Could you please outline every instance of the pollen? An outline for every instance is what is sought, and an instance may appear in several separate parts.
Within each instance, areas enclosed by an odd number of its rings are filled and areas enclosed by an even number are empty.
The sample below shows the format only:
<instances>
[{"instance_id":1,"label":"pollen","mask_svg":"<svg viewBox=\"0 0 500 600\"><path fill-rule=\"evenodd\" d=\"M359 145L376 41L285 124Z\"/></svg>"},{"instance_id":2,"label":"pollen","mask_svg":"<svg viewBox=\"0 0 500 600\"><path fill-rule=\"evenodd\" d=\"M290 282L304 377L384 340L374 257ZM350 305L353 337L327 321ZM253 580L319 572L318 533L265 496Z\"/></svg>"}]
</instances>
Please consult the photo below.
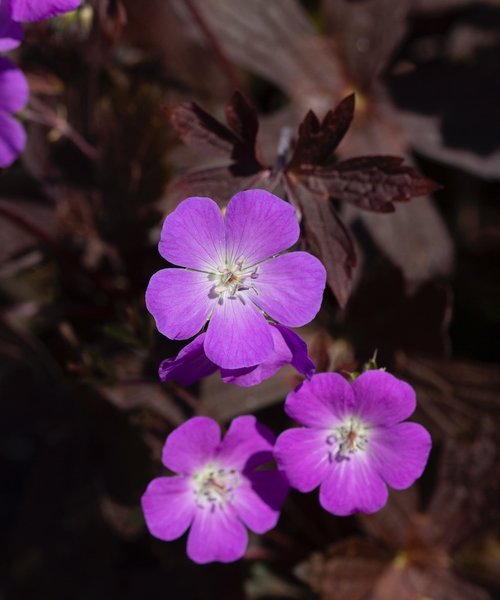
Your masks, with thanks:
<instances>
[{"instance_id":1,"label":"pollen","mask_svg":"<svg viewBox=\"0 0 500 600\"><path fill-rule=\"evenodd\" d=\"M354 416L350 416L339 426L335 427L331 433L326 437L326 442L329 447L328 456L330 462L336 461L349 460L350 456L362 451L366 450L369 440L369 427Z\"/></svg>"},{"instance_id":2,"label":"pollen","mask_svg":"<svg viewBox=\"0 0 500 600\"><path fill-rule=\"evenodd\" d=\"M212 275L215 283L213 290L216 294L222 297L228 296L233 297L237 296L239 292L253 290L256 294L258 292L253 282L258 276L258 266L245 266L245 258L239 258L238 260L223 265L219 267L217 272Z\"/></svg>"},{"instance_id":3,"label":"pollen","mask_svg":"<svg viewBox=\"0 0 500 600\"><path fill-rule=\"evenodd\" d=\"M239 487L241 479L238 471L234 469L223 468L214 463L210 463L192 476L193 488L196 504L199 508L214 511L217 507L221 507L232 502L234 495L234 491Z\"/></svg>"}]
</instances>

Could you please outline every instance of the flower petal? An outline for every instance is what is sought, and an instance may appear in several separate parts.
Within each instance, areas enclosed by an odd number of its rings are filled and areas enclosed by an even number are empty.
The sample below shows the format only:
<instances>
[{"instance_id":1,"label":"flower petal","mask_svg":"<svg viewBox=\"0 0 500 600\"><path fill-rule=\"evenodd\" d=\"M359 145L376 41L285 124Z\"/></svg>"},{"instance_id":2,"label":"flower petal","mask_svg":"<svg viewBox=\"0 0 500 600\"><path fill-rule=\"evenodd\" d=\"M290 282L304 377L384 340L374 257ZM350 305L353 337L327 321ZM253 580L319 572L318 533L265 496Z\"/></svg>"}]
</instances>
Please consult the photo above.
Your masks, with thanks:
<instances>
[{"instance_id":1,"label":"flower petal","mask_svg":"<svg viewBox=\"0 0 500 600\"><path fill-rule=\"evenodd\" d=\"M27 104L29 93L28 83L22 71L7 59L0 57L0 110L13 113L22 109Z\"/></svg>"},{"instance_id":2,"label":"flower petal","mask_svg":"<svg viewBox=\"0 0 500 600\"><path fill-rule=\"evenodd\" d=\"M164 541L171 541L183 535L190 525L193 519L195 511L194 495L190 488L188 479L181 477L162 477L153 480L142 497L141 502L147 526L152 535Z\"/></svg>"},{"instance_id":3,"label":"flower petal","mask_svg":"<svg viewBox=\"0 0 500 600\"><path fill-rule=\"evenodd\" d=\"M354 396L351 386L341 375L334 373L320 373L314 375L310 381L305 381L294 391L288 394L285 403L285 413L301 425L319 428L329 429L344 420L346 416L352 414L354 403Z\"/></svg>"},{"instance_id":4,"label":"flower petal","mask_svg":"<svg viewBox=\"0 0 500 600\"><path fill-rule=\"evenodd\" d=\"M267 360L259 365L237 369L221 369L220 372L222 381L227 384L230 383L243 387L252 387L273 376L282 365L283 364L278 365L271 360Z\"/></svg>"},{"instance_id":5,"label":"flower petal","mask_svg":"<svg viewBox=\"0 0 500 600\"><path fill-rule=\"evenodd\" d=\"M247 265L252 265L287 249L295 243L299 236L299 227L294 207L274 195L264 190L256 189L240 192L233 197L228 204L225 217L226 227L226 248L228 258L235 261L242 257Z\"/></svg>"},{"instance_id":6,"label":"flower petal","mask_svg":"<svg viewBox=\"0 0 500 600\"><path fill-rule=\"evenodd\" d=\"M157 328L164 335L172 339L185 339L191 337L200 331L208 319L217 299L211 296L211 291L213 284L205 273L174 268L161 270L153 275L146 291L146 306L155 319Z\"/></svg>"},{"instance_id":7,"label":"flower petal","mask_svg":"<svg viewBox=\"0 0 500 600\"><path fill-rule=\"evenodd\" d=\"M257 308L244 295L240 294L236 297L228 297L216 303L207 331L205 343L205 350L208 358L217 365L226 369L237 369L256 365L268 359L274 350L271 327Z\"/></svg>"},{"instance_id":8,"label":"flower petal","mask_svg":"<svg viewBox=\"0 0 500 600\"><path fill-rule=\"evenodd\" d=\"M293 358L292 352L286 343L281 331L275 326L271 324L271 333L273 340L274 350L266 360L255 366L238 369L221 369L221 378L226 383L232 383L244 387L250 387L258 384L274 375L281 367L292 362Z\"/></svg>"},{"instance_id":9,"label":"flower petal","mask_svg":"<svg viewBox=\"0 0 500 600\"><path fill-rule=\"evenodd\" d=\"M316 429L294 428L284 432L278 437L274 449L274 454L277 464L285 474L291 486L303 492L309 492L318 486L327 476L331 466L328 456L328 449L326 442L328 431Z\"/></svg>"},{"instance_id":10,"label":"flower petal","mask_svg":"<svg viewBox=\"0 0 500 600\"><path fill-rule=\"evenodd\" d=\"M223 463L228 467L232 467L241 471L261 465L273 460L272 450L275 439L274 434L264 425L258 422L256 418L252 415L236 417L232 422L221 444L218 452L218 456Z\"/></svg>"},{"instance_id":11,"label":"flower petal","mask_svg":"<svg viewBox=\"0 0 500 600\"><path fill-rule=\"evenodd\" d=\"M385 428L375 428L369 441L370 447L370 458L373 466L384 480L392 487L396 489L404 489L409 487L421 476L426 465L432 444L431 436L426 429L417 423L401 423L391 427Z\"/></svg>"},{"instance_id":12,"label":"flower petal","mask_svg":"<svg viewBox=\"0 0 500 600\"><path fill-rule=\"evenodd\" d=\"M286 345L292 354L291 364L296 370L310 380L315 370L315 364L309 359L307 345L303 339L299 335L287 328L279 325L273 327L279 331Z\"/></svg>"},{"instance_id":13,"label":"flower petal","mask_svg":"<svg viewBox=\"0 0 500 600\"><path fill-rule=\"evenodd\" d=\"M202 333L182 349L176 357L167 358L161 362L159 369L159 377L162 382L173 380L178 382L185 386L190 385L200 379L213 373L219 368L207 358L203 346L206 333Z\"/></svg>"},{"instance_id":14,"label":"flower petal","mask_svg":"<svg viewBox=\"0 0 500 600\"><path fill-rule=\"evenodd\" d=\"M53 17L76 9L80 4L82 0L10 0L11 8L11 15L14 20L20 22L33 22Z\"/></svg>"},{"instance_id":15,"label":"flower petal","mask_svg":"<svg viewBox=\"0 0 500 600\"><path fill-rule=\"evenodd\" d=\"M274 346L274 351L269 358L256 366L238 369L221 369L221 378L226 383L232 383L239 386L246 387L254 386L271 377L282 367L288 364L292 364L296 368L298 372L308 378L314 373L315 367L307 354L307 345L298 335L284 327L275 325L271 325L271 329Z\"/></svg>"},{"instance_id":16,"label":"flower petal","mask_svg":"<svg viewBox=\"0 0 500 600\"><path fill-rule=\"evenodd\" d=\"M203 564L216 561L225 563L235 561L243 557L248 543L248 536L247 531L242 523L238 518L232 508L227 506L222 509L215 506L213 511L208 508L197 510L188 538L187 549L188 556L196 563Z\"/></svg>"},{"instance_id":17,"label":"flower petal","mask_svg":"<svg viewBox=\"0 0 500 600\"><path fill-rule=\"evenodd\" d=\"M372 424L391 425L399 422L407 418L414 412L416 404L416 394L411 386L382 370L372 370L364 373L354 380L352 387L355 397L356 407L355 414L362 420Z\"/></svg>"},{"instance_id":18,"label":"flower petal","mask_svg":"<svg viewBox=\"0 0 500 600\"><path fill-rule=\"evenodd\" d=\"M240 486L235 494L234 506L237 513L247 527L257 533L262 534L272 529L276 524L279 518L281 509L289 490L288 482L279 471L272 470L256 471L245 481L244 485Z\"/></svg>"},{"instance_id":19,"label":"flower petal","mask_svg":"<svg viewBox=\"0 0 500 600\"><path fill-rule=\"evenodd\" d=\"M162 461L167 468L179 474L190 474L206 464L212 460L220 443L221 435L219 426L213 419L206 417L193 417L170 433L163 448Z\"/></svg>"},{"instance_id":20,"label":"flower petal","mask_svg":"<svg viewBox=\"0 0 500 600\"><path fill-rule=\"evenodd\" d=\"M224 222L220 208L212 199L204 197L191 197L181 202L178 206L164 221L159 246L159 252L167 261L180 266L206 271L213 272L225 264L225 243Z\"/></svg>"},{"instance_id":21,"label":"flower petal","mask_svg":"<svg viewBox=\"0 0 500 600\"><path fill-rule=\"evenodd\" d=\"M303 326L312 320L320 310L326 279L326 270L320 261L312 255L305 252L291 252L266 261L259 265L255 284L258 294L252 295L252 300L266 313L275 320L284 325L295 327Z\"/></svg>"},{"instance_id":22,"label":"flower petal","mask_svg":"<svg viewBox=\"0 0 500 600\"><path fill-rule=\"evenodd\" d=\"M380 476L367 459L365 454L357 453L346 459L332 462L330 471L327 478L322 483L320 489L320 503L323 508L334 515L345 516L358 512L367 513L372 513L381 509L387 501L388 497L387 487Z\"/></svg>"},{"instance_id":23,"label":"flower petal","mask_svg":"<svg viewBox=\"0 0 500 600\"><path fill-rule=\"evenodd\" d=\"M23 150L26 142L26 134L24 129L18 121L5 112L0 110L0 167L6 167L12 164Z\"/></svg>"},{"instance_id":24,"label":"flower petal","mask_svg":"<svg viewBox=\"0 0 500 600\"><path fill-rule=\"evenodd\" d=\"M19 23L14 22L11 17L10 8L7 1L0 1L0 51L3 52L11 50L18 47L23 38L24 34L22 27Z\"/></svg>"}]
</instances>

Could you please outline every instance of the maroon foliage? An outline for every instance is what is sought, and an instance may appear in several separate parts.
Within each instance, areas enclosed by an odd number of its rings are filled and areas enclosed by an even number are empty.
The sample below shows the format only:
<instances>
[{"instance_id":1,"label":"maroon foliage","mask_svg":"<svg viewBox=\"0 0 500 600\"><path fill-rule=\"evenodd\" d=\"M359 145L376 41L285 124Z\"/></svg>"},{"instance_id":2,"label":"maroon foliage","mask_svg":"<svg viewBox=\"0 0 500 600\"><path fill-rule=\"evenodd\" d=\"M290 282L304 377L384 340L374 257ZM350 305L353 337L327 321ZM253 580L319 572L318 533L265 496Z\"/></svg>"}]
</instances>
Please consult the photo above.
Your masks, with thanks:
<instances>
[{"instance_id":1,"label":"maroon foliage","mask_svg":"<svg viewBox=\"0 0 500 600\"><path fill-rule=\"evenodd\" d=\"M240 93L235 92L226 107L227 127L194 103L186 103L168 110L171 122L184 142L197 148L218 152L230 160L230 165L188 173L173 185L174 203L190 195L211 193L219 202L227 201L235 192L259 183L270 190L280 184L291 202L299 208L303 216L305 240L317 253L325 264L328 274L328 282L341 307L345 306L351 293L356 257L353 241L350 232L334 209L333 200L351 203L363 209L384 213L394 211L393 202L401 202L436 190L439 186L423 176L414 168L403 164L403 158L388 156L365 156L334 163L334 152L346 133L353 119L355 104L354 94L347 96L335 109L328 112L321 122L311 109L301 124L291 154L288 146L281 148L275 166L265 166L258 158L257 142L258 122L256 111Z\"/></svg>"},{"instance_id":2,"label":"maroon foliage","mask_svg":"<svg viewBox=\"0 0 500 600\"><path fill-rule=\"evenodd\" d=\"M334 111L329 110L321 123L314 112L310 110L300 125L298 138L293 155L288 165L288 169L301 168L305 165L319 166L326 164L332 159L332 155L346 133L353 119L355 104L355 95L351 94L342 100Z\"/></svg>"}]
</instances>

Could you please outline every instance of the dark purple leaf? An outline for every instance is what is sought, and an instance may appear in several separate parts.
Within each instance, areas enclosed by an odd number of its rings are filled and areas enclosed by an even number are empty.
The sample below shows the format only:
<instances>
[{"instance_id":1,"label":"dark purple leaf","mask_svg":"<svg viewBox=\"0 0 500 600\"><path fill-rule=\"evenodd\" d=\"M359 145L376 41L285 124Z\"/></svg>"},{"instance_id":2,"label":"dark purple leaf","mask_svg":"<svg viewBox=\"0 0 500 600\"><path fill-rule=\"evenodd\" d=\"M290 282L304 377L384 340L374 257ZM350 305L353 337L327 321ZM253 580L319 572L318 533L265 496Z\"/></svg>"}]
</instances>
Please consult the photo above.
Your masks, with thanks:
<instances>
[{"instance_id":1,"label":"dark purple leaf","mask_svg":"<svg viewBox=\"0 0 500 600\"><path fill-rule=\"evenodd\" d=\"M248 101L244 95L237 91L235 91L225 108L226 119L229 126L240 138L244 142L254 149L256 143L258 128L259 126L257 113L255 107Z\"/></svg>"},{"instance_id":2,"label":"dark purple leaf","mask_svg":"<svg viewBox=\"0 0 500 600\"><path fill-rule=\"evenodd\" d=\"M258 187L259 183L266 178L268 171L264 170L259 173L251 174L246 176L235 173L236 166L234 165L211 168L190 172L182 176L178 179L170 186L167 194L166 207L169 212L175 208L179 202L188 197L198 195L210 197L222 205L238 192L253 187Z\"/></svg>"},{"instance_id":3,"label":"dark purple leaf","mask_svg":"<svg viewBox=\"0 0 500 600\"><path fill-rule=\"evenodd\" d=\"M363 209L378 212L390 212L394 211L393 203L408 201L411 197L424 195L439 189L439 185L423 176L414 168L403 164L403 158L385 156L355 158L344 161L332 167L313 167L301 169L301 178L307 186L313 193L322 194L338 200L351 203Z\"/></svg>"},{"instance_id":4,"label":"dark purple leaf","mask_svg":"<svg viewBox=\"0 0 500 600\"><path fill-rule=\"evenodd\" d=\"M231 156L235 146L239 143L239 139L234 133L194 102L186 102L174 107L166 109L166 113L174 127L183 141L188 145L211 152L215 151L222 155Z\"/></svg>"},{"instance_id":5,"label":"dark purple leaf","mask_svg":"<svg viewBox=\"0 0 500 600\"><path fill-rule=\"evenodd\" d=\"M232 170L235 175L249 175L259 172L263 167L256 157L256 151L255 147L258 128L258 120L256 111L239 92L235 92L226 107L226 117L231 130L209 114L195 103L184 103L178 106L167 110L170 121L185 143L194 147L217 152L228 157L233 161Z\"/></svg>"},{"instance_id":6,"label":"dark purple leaf","mask_svg":"<svg viewBox=\"0 0 500 600\"><path fill-rule=\"evenodd\" d=\"M293 155L288 165L287 170L295 170L303 165L322 165L327 164L336 148L344 136L351 123L354 114L355 96L352 94L341 101L334 111L328 111L321 124L313 111L309 111L299 128L299 135Z\"/></svg>"},{"instance_id":7,"label":"dark purple leaf","mask_svg":"<svg viewBox=\"0 0 500 600\"><path fill-rule=\"evenodd\" d=\"M356 264L356 258L353 241L348 231L328 200L314 198L306 190L302 190L296 196L302 210L306 239L319 255L327 270L327 281L339 303L341 307L345 306L350 295L352 286L354 268Z\"/></svg>"}]
</instances>

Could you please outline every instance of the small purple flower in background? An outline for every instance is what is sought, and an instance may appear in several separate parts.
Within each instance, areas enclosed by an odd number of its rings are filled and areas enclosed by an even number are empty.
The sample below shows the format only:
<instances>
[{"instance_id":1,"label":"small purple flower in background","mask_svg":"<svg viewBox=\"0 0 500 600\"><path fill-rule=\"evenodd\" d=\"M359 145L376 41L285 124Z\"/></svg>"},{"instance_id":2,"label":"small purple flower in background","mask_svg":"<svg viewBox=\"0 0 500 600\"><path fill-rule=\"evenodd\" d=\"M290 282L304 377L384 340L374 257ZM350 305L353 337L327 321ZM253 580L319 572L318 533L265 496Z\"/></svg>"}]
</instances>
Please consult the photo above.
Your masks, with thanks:
<instances>
[{"instance_id":1,"label":"small purple flower in background","mask_svg":"<svg viewBox=\"0 0 500 600\"><path fill-rule=\"evenodd\" d=\"M22 72L6 59L0 57L0 167L6 167L13 163L25 147L26 135L24 129L18 121L12 118L12 114L24 108L28 99L28 84ZM81 0L0 0L0 52L8 51L18 47L23 38L23 30L19 22L26 21L36 21L48 18L73 10L79 6Z\"/></svg>"},{"instance_id":2,"label":"small purple flower in background","mask_svg":"<svg viewBox=\"0 0 500 600\"><path fill-rule=\"evenodd\" d=\"M0 167L4 167L10 165L17 157L24 147L26 138L25 131L19 122L11 116L12 114L22 109L27 102L29 93L27 81L20 69L3 57L0 57Z\"/></svg>"},{"instance_id":3,"label":"small purple flower in background","mask_svg":"<svg viewBox=\"0 0 500 600\"><path fill-rule=\"evenodd\" d=\"M163 462L166 467L179 475L154 479L149 485L142 498L142 506L149 531L160 540L169 541L179 538L190 528L187 544L187 555L197 563L230 562L243 558L248 542L247 528L257 533L265 533L275 526L288 491L286 480L278 470L258 470L258 467L272 461L273 434L252 416L242 416L233 420L223 440L218 423L207 417L194 417L168 435L163 451Z\"/></svg>"},{"instance_id":4,"label":"small purple flower in background","mask_svg":"<svg viewBox=\"0 0 500 600\"><path fill-rule=\"evenodd\" d=\"M23 32L20 22L32 22L44 20L76 9L80 4L82 0L0 0L0 51L6 51L17 47L22 40L23 36Z\"/></svg>"},{"instance_id":5,"label":"small purple flower in background","mask_svg":"<svg viewBox=\"0 0 500 600\"><path fill-rule=\"evenodd\" d=\"M373 513L382 508L388 499L387 484L396 489L404 489L412 485L424 470L431 447L431 436L420 424L401 422L412 414L416 405L415 391L408 384L381 370L372 370L362 374L350 384L340 375L333 373L318 374L288 395L285 405L285 412L304 427L287 430L279 436L275 446L275 456L277 463L286 475L291 486L307 493L320 485L320 504L325 510L342 517L356 512Z\"/></svg>"},{"instance_id":6,"label":"small purple flower in background","mask_svg":"<svg viewBox=\"0 0 500 600\"><path fill-rule=\"evenodd\" d=\"M158 330L171 339L186 339L196 335L209 319L204 345L206 356L215 364L224 369L236 369L254 366L268 360L274 352L272 329L265 315L279 323L291 327L300 327L313 319L320 308L326 277L325 269L319 260L305 252L293 252L276 256L294 244L299 236L299 227L294 208L269 192L256 189L238 193L229 201L224 218L218 205L210 198L196 197L186 199L165 220L159 245L160 254L169 262L184 267L164 269L153 275L146 291L146 305L155 319Z\"/></svg>"},{"instance_id":7,"label":"small purple flower in background","mask_svg":"<svg viewBox=\"0 0 500 600\"><path fill-rule=\"evenodd\" d=\"M176 380L183 385L189 385L219 370L223 381L245 387L253 386L272 376L282 367L287 364L292 364L299 373L308 379L313 375L315 368L307 353L307 345L296 333L282 326L276 325L271 325L271 332L273 337L274 351L271 356L262 363L256 366L239 369L221 369L207 358L203 345L207 333L202 333L180 351L177 357L165 359L161 364L159 370L159 376L162 381Z\"/></svg>"}]
</instances>

